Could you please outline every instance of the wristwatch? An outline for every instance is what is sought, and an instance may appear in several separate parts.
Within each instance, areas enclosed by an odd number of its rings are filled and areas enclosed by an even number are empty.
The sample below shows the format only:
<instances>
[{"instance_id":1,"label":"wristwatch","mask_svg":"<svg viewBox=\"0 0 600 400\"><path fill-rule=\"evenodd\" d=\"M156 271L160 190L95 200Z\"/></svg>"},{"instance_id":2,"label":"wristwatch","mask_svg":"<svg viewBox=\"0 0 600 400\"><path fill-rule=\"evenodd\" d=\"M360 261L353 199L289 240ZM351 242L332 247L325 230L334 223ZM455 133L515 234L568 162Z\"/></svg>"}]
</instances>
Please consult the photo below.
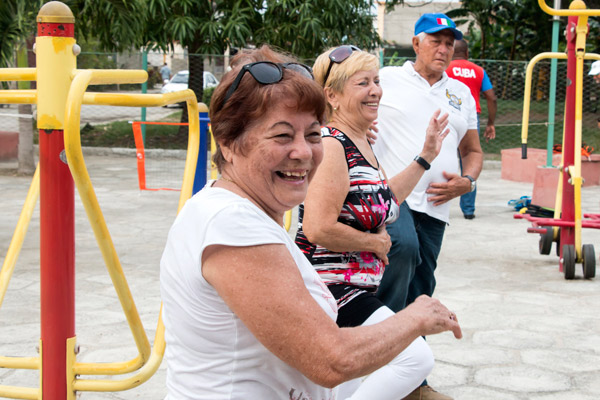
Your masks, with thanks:
<instances>
[{"instance_id":1,"label":"wristwatch","mask_svg":"<svg viewBox=\"0 0 600 400\"><path fill-rule=\"evenodd\" d=\"M475 191L476 187L476 181L472 176L468 175L464 175L462 176L468 179L469 179L470 183L470 192L471 192Z\"/></svg>"},{"instance_id":2,"label":"wristwatch","mask_svg":"<svg viewBox=\"0 0 600 400\"><path fill-rule=\"evenodd\" d=\"M431 166L426 160L418 155L413 159L418 163L418 164L422 166L425 170L429 170Z\"/></svg>"}]
</instances>

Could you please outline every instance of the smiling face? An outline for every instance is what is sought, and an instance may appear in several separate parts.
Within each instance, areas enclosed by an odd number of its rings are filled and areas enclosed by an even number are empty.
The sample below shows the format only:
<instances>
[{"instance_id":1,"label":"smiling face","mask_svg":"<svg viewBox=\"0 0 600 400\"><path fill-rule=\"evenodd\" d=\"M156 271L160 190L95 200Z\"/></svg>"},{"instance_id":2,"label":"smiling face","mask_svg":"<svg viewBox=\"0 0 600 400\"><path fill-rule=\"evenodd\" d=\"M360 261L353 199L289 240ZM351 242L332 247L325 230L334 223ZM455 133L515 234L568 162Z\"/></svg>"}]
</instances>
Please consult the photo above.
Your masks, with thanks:
<instances>
[{"instance_id":1,"label":"smiling face","mask_svg":"<svg viewBox=\"0 0 600 400\"><path fill-rule=\"evenodd\" d=\"M222 146L223 155L227 161L225 171L251 201L255 203L277 222L281 224L284 212L305 201L308 185L323 157L323 152L319 122L314 114L306 111L297 111L295 107L291 107L283 101L279 103L266 113L262 119L251 126L243 135L240 144L234 147Z\"/></svg>"},{"instance_id":2,"label":"smiling face","mask_svg":"<svg viewBox=\"0 0 600 400\"><path fill-rule=\"evenodd\" d=\"M413 47L417 57L415 63L415 69L421 73L430 76L437 76L440 78L451 62L454 52L454 44L455 38L453 33L448 29L434 33L428 34L420 41L417 37L413 38Z\"/></svg>"},{"instance_id":3,"label":"smiling face","mask_svg":"<svg viewBox=\"0 0 600 400\"><path fill-rule=\"evenodd\" d=\"M328 99L331 105L338 110L335 118L351 121L358 126L368 126L377 118L378 112L378 107L382 94L379 78L379 70L377 69L359 71L350 76L344 85L342 92L336 92L329 88L326 89Z\"/></svg>"}]
</instances>

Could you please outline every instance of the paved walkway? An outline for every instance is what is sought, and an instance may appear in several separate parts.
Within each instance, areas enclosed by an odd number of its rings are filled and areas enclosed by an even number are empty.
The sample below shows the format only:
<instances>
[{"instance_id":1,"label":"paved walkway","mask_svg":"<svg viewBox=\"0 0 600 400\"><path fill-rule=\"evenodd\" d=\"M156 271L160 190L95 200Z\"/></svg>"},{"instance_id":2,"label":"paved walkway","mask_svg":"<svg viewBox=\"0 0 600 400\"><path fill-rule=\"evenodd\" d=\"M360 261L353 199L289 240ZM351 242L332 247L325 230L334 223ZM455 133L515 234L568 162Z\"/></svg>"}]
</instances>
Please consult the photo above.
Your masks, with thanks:
<instances>
[{"instance_id":1,"label":"paved walkway","mask_svg":"<svg viewBox=\"0 0 600 400\"><path fill-rule=\"evenodd\" d=\"M557 256L538 255L538 235L526 234L527 222L513 219L506 201L531 193L531 185L500 180L499 163L487 163L479 182L476 219L468 221L463 219L456 201L452 209L452 223L447 229L439 262L437 296L459 315L465 337L457 342L450 333L429 337L429 342L438 360L429 381L437 389L460 400L491 399L590 400L600 398L600 276L594 280L583 280L580 264L574 281L565 281L559 272ZM158 276L159 260L169 227L175 217L178 192L139 192L137 185L135 156L85 155L98 198L149 338L153 340L160 302ZM76 298L77 304L76 321L78 342L81 348L77 361L94 362L126 361L136 356L135 347L78 195L76 201ZM34 216L0 313L0 355L35 356L39 337L39 206ZM31 178L13 176L11 163L0 163L0 261L4 258ZM80 393L81 399L161 399L164 395L165 368L163 363L157 374L136 389L115 393ZM36 387L39 382L37 371L0 369L0 384ZM600 186L583 189L583 208L585 212L600 213ZM595 244L597 258L600 251L600 230L583 230L583 242Z\"/></svg>"}]
</instances>

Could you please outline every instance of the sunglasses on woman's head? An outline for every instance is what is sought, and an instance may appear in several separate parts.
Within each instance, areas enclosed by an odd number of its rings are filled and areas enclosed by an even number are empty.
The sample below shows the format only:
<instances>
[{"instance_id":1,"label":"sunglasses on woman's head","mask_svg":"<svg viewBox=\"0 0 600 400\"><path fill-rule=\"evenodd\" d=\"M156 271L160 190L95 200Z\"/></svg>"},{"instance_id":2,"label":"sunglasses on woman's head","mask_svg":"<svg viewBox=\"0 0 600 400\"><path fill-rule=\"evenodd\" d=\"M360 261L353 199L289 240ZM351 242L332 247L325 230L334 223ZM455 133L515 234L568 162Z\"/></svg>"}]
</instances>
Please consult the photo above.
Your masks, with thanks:
<instances>
[{"instance_id":1,"label":"sunglasses on woman's head","mask_svg":"<svg viewBox=\"0 0 600 400\"><path fill-rule=\"evenodd\" d=\"M339 64L346 60L354 51L361 51L359 48L353 45L344 45L335 49L329 54L329 58L330 62L323 82L323 86L325 86L333 65L334 63Z\"/></svg>"},{"instance_id":2,"label":"sunglasses on woman's head","mask_svg":"<svg viewBox=\"0 0 600 400\"><path fill-rule=\"evenodd\" d=\"M299 73L306 77L314 80L312 68L306 65L298 63L276 63L268 61L261 61L252 63L243 66L232 84L226 93L223 103L223 107L238 87L245 73L249 72L254 79L259 83L265 85L274 84L280 82L283 78L283 69L289 69Z\"/></svg>"}]
</instances>

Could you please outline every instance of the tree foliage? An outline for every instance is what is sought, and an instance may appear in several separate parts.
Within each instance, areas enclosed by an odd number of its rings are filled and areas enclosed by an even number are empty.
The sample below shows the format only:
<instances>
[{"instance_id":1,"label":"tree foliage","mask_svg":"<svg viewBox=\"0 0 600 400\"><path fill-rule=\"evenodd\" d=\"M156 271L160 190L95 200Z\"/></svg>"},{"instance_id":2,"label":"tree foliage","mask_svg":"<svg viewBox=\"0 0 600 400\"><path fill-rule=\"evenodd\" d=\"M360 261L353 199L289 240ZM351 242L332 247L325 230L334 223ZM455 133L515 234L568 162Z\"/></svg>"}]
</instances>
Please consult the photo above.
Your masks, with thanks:
<instances>
[{"instance_id":1,"label":"tree foliage","mask_svg":"<svg viewBox=\"0 0 600 400\"><path fill-rule=\"evenodd\" d=\"M447 13L458 24L466 23L468 27L465 35L470 44L471 57L482 59L517 60L528 60L541 51L550 51L552 36L552 18L541 10L537 0L463 0L460 7Z\"/></svg>"},{"instance_id":2,"label":"tree foliage","mask_svg":"<svg viewBox=\"0 0 600 400\"><path fill-rule=\"evenodd\" d=\"M140 33L144 31L147 11L146 2L142 0L62 0L73 12L75 19L75 37L80 40L98 40L100 49L108 51L122 51L141 44Z\"/></svg>"},{"instance_id":3,"label":"tree foliage","mask_svg":"<svg viewBox=\"0 0 600 400\"><path fill-rule=\"evenodd\" d=\"M35 18L42 4L42 0L32 0L28 1L18 0L1 0L0 5L0 67L6 67L15 63L15 51L19 46L24 45L27 39L34 34L36 25Z\"/></svg>"},{"instance_id":4,"label":"tree foliage","mask_svg":"<svg viewBox=\"0 0 600 400\"><path fill-rule=\"evenodd\" d=\"M314 0L310 2L302 0L147 0L147 23L142 40L145 46L166 49L178 43L189 52L189 87L202 99L203 57L196 57L192 54L208 55L221 54L229 47L240 47L257 46L266 43L292 53L301 58L314 58L326 48L344 43L353 43L370 49L380 43L373 24L371 12L374 0ZM184 121L187 115L184 111L183 115Z\"/></svg>"},{"instance_id":5,"label":"tree foliage","mask_svg":"<svg viewBox=\"0 0 600 400\"><path fill-rule=\"evenodd\" d=\"M376 0L133 0L63 0L71 9L75 17L75 28L76 38L97 41L103 50L116 51L141 47L168 50L179 44L189 53L190 89L194 90L198 98L202 98L203 55L220 55L229 47L256 46L267 43L306 59L313 59L326 48L345 43L351 43L367 49L373 48L380 43L373 22L372 10ZM2 54L12 54L14 48L8 46L24 35L22 29L10 21L13 15L23 16L22 20L35 21L35 15L42 0L0 0L0 17L14 24L7 28L0 44ZM30 10L28 14L21 9Z\"/></svg>"},{"instance_id":6,"label":"tree foliage","mask_svg":"<svg viewBox=\"0 0 600 400\"><path fill-rule=\"evenodd\" d=\"M313 59L325 49L342 44L353 44L366 49L371 49L377 46L380 42L373 25L375 17L371 14L374 1L356 0L314 0L310 2L302 0L266 0L262 12L262 25L255 33L253 42L257 44L268 43L288 51L302 58Z\"/></svg>"}]
</instances>

